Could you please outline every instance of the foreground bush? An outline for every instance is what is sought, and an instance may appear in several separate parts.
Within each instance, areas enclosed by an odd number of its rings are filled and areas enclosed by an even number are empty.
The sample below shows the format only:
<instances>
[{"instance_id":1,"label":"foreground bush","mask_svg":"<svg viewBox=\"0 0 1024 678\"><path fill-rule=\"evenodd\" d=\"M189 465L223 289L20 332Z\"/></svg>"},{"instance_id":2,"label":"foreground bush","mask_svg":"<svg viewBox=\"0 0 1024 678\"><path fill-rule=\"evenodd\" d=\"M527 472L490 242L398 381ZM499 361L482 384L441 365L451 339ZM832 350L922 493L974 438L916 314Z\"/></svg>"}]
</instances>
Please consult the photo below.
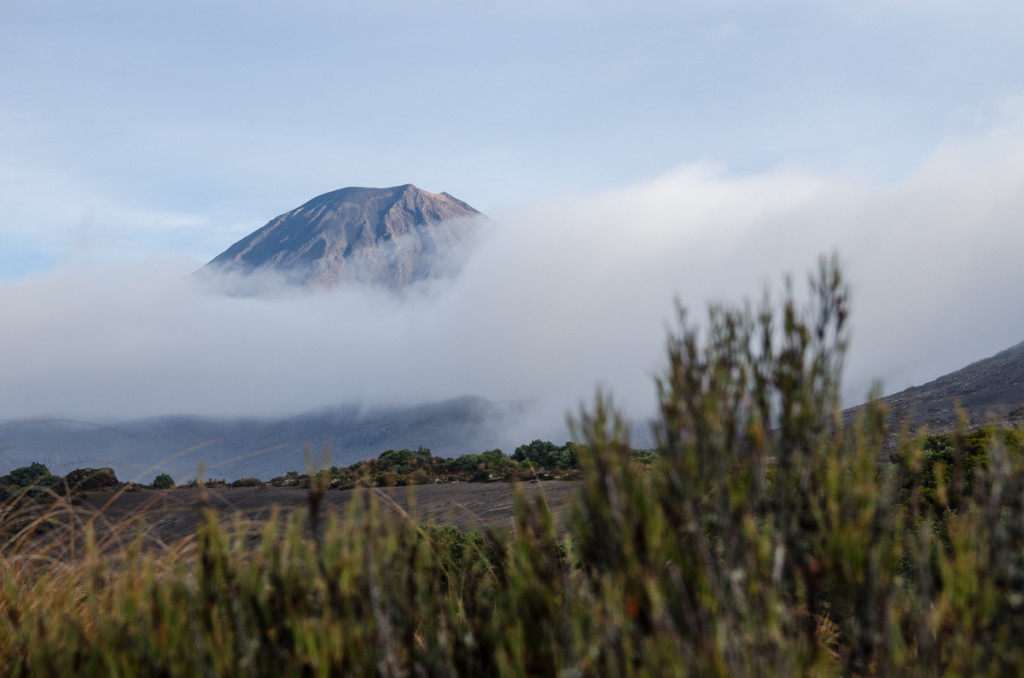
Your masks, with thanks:
<instances>
[{"instance_id":1,"label":"foreground bush","mask_svg":"<svg viewBox=\"0 0 1024 678\"><path fill-rule=\"evenodd\" d=\"M410 520L385 524L375 508L387 495L366 488L342 516L322 515L319 506L330 476L311 482L308 515L224 525L208 511L194 540L146 550L143 535L125 547L86 524L81 545L77 529L65 531L75 553L56 552L57 541L27 541L25 530L5 541L0 567L0 658L9 675L406 675L759 676L764 675L995 676L1020 674L1024 662L1024 463L1007 436L985 436L983 464L962 431L943 444L902 436L895 466L882 458L887 416L876 403L845 428L838 413L838 379L847 342L848 295L834 263L824 262L812 282L809 306L801 310L788 292L778 307L713 308L705 334L685 321L668 343L668 366L660 381L659 454L636 460L624 424L603 396L575 421L584 480L561 541L547 505L519 500L511 534L478 535Z\"/></svg>"}]
</instances>

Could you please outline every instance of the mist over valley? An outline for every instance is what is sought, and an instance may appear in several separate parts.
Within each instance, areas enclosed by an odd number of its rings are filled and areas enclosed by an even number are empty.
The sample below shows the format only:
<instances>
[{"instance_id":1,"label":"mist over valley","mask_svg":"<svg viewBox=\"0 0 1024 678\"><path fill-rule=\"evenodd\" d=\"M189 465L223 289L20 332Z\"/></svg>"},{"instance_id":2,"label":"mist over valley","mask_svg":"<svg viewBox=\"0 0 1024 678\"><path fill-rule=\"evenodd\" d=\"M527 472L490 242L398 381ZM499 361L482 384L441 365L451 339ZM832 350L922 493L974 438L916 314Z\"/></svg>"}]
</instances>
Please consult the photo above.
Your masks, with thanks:
<instances>
[{"instance_id":1,"label":"mist over valley","mask_svg":"<svg viewBox=\"0 0 1024 678\"><path fill-rule=\"evenodd\" d=\"M854 332L843 396L847 407L863 401L878 378L888 393L930 380L1017 342L1024 332L1019 314L1004 312L1015 303L1012 254L1024 235L989 204L1022 202L1013 186L987 180L987 163L927 163L909 180L885 191L839 178L783 170L737 178L705 165L690 165L650 181L594 195L570 195L523 205L486 216L460 199L407 184L385 189L349 188L326 193L272 220L199 267L187 260L80 260L0 286L0 302L9 321L0 346L10 360L0 392L6 423L0 433L0 472L39 458L65 469L76 465L113 466L134 477L162 467L190 477L203 461L210 474L231 477L305 468L307 448L316 456L328 445L335 463L373 456L389 448L424 446L443 456L517 445L538 438L568 440L566 418L603 388L631 420L637 446L648 446L664 341L678 300L698 319L709 302L755 298L764 287L777 293L784 273L802 277L821 253L838 250L854 287ZM982 256L966 254L958 225L975 222L993 244Z\"/></svg>"}]
</instances>

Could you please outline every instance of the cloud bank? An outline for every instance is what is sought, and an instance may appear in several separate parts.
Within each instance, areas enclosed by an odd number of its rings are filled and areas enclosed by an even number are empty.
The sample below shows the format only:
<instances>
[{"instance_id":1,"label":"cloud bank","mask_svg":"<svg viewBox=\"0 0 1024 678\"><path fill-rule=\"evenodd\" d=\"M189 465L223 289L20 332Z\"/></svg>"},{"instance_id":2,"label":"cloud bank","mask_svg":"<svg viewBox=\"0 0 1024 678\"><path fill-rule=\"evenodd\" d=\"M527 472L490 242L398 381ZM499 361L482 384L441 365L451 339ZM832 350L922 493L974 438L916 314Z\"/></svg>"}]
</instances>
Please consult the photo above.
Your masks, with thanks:
<instances>
[{"instance_id":1,"label":"cloud bank","mask_svg":"<svg viewBox=\"0 0 1024 678\"><path fill-rule=\"evenodd\" d=\"M661 368L665 332L672 324L676 297L699 318L708 302L757 298L766 283L778 289L782 274L792 273L799 284L821 253L838 251L854 289L854 334L844 395L850 405L866 396L873 379L882 379L887 392L925 381L1024 340L1020 255L1024 248L1024 130L1012 101L1000 122L968 136L948 140L902 182L882 186L857 176L781 168L755 175L735 176L708 164L689 164L651 180L597 194L566 195L489 215L496 220L458 279L402 296L358 289L239 298L220 295L188 274L202 262L174 260L69 263L45 274L0 283L1 354L5 358L0 390L0 411L6 419L45 415L101 420L164 414L283 415L340 403L410 404L472 394L494 399L542 398L556 420L602 385L635 417L654 411L653 375Z\"/></svg>"}]
</instances>

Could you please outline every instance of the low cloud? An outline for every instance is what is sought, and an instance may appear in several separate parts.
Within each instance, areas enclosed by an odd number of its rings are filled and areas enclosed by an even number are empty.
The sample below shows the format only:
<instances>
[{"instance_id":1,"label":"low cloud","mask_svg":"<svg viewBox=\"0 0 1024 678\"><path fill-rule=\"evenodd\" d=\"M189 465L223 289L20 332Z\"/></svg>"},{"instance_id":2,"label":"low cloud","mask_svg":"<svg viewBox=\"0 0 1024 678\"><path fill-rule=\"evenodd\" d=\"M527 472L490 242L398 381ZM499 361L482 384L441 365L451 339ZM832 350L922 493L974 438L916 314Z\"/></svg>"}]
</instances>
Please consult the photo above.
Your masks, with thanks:
<instances>
[{"instance_id":1,"label":"low cloud","mask_svg":"<svg viewBox=\"0 0 1024 678\"><path fill-rule=\"evenodd\" d=\"M707 164L688 165L652 180L595 195L569 195L500 212L459 277L403 294L347 288L316 292L237 297L222 295L192 275L196 261L69 264L42 275L0 283L0 307L5 319L0 352L6 359L0 390L0 410L8 418L48 415L102 420L177 413L213 415L283 415L340 403L409 404L472 394L498 400L539 397L556 421L603 385L632 415L641 417L654 410L653 377L661 367L666 329L672 325L676 297L700 318L707 302L757 298L766 283L779 290L781 275L792 272L799 284L821 253L839 252L854 290L854 333L844 396L850 405L866 396L873 379L882 379L886 392L923 382L1024 340L1024 314L1020 314L1020 252L1024 250L1024 133L1010 124L947 142L899 184L880 186L858 177L784 169L738 178Z\"/></svg>"}]
</instances>

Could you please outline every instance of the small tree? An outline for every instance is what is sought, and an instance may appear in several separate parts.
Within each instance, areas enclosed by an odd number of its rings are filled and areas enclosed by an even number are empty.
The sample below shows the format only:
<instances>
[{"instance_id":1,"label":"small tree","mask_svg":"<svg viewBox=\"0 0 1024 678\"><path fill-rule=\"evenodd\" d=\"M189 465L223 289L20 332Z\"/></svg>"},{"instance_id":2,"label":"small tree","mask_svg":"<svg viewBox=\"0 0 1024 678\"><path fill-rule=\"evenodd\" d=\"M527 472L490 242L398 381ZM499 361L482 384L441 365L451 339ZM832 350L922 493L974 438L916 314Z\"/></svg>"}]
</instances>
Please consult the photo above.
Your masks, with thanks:
<instances>
[{"instance_id":1,"label":"small tree","mask_svg":"<svg viewBox=\"0 0 1024 678\"><path fill-rule=\"evenodd\" d=\"M53 477L48 467L41 463L37 462L33 462L28 466L22 467L12 470L10 474L11 483L22 488L45 484Z\"/></svg>"},{"instance_id":2,"label":"small tree","mask_svg":"<svg viewBox=\"0 0 1024 678\"><path fill-rule=\"evenodd\" d=\"M117 488L120 484L113 469L109 467L98 468L100 469L88 468L75 469L67 474L65 481L68 488L74 492L98 491Z\"/></svg>"},{"instance_id":3,"label":"small tree","mask_svg":"<svg viewBox=\"0 0 1024 678\"><path fill-rule=\"evenodd\" d=\"M476 454L464 454L450 461L448 465L456 472L474 472L482 462L480 456Z\"/></svg>"},{"instance_id":4,"label":"small tree","mask_svg":"<svg viewBox=\"0 0 1024 678\"><path fill-rule=\"evenodd\" d=\"M486 451L479 455L480 462L484 464L486 468L496 473L502 473L511 466L511 460L505 455L501 449L496 448L492 450Z\"/></svg>"},{"instance_id":5,"label":"small tree","mask_svg":"<svg viewBox=\"0 0 1024 678\"><path fill-rule=\"evenodd\" d=\"M378 469L382 471L392 471L402 474L410 473L417 468L422 468L430 464L432 457L429 449L421 446L415 451L407 449L395 450L387 450L380 455L377 461Z\"/></svg>"},{"instance_id":6,"label":"small tree","mask_svg":"<svg viewBox=\"0 0 1024 678\"><path fill-rule=\"evenodd\" d=\"M26 491L30 496L37 498L51 493L49 489L59 481L58 477L54 476L44 464L38 462L34 462L27 466L18 468L11 471L10 476L10 484L5 493L5 497L14 497Z\"/></svg>"},{"instance_id":7,"label":"small tree","mask_svg":"<svg viewBox=\"0 0 1024 678\"><path fill-rule=\"evenodd\" d=\"M164 490L174 488L176 484L172 477L166 473L161 473L156 476L153 482L153 488Z\"/></svg>"},{"instance_id":8,"label":"small tree","mask_svg":"<svg viewBox=\"0 0 1024 678\"><path fill-rule=\"evenodd\" d=\"M541 467L546 468L553 466L552 456L559 451L558 447L549 441L542 441L538 439L526 445L522 445L516 448L511 458L515 461L520 462L529 461Z\"/></svg>"}]
</instances>

